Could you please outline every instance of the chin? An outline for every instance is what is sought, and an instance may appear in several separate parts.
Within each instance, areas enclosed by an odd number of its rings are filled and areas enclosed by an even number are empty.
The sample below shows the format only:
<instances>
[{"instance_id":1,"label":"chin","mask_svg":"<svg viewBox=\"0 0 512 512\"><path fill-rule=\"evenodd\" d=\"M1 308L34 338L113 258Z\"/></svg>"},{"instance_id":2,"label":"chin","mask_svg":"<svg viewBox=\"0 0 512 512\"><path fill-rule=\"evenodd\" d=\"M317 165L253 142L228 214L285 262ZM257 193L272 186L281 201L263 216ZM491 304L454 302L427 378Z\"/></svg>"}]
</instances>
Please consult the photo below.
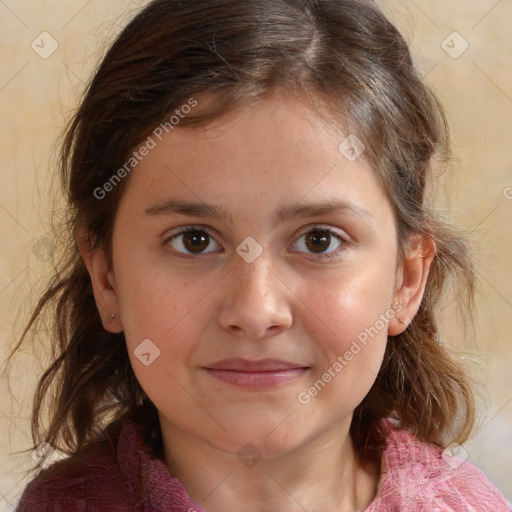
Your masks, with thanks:
<instances>
[{"instance_id":1,"label":"chin","mask_svg":"<svg viewBox=\"0 0 512 512\"><path fill-rule=\"evenodd\" d=\"M278 421L270 425L267 424L243 423L236 425L232 425L229 430L233 437L225 436L220 447L217 443L217 447L229 452L234 453L241 456L278 457L294 450L307 442L308 437L304 435L304 431L298 428L294 425L284 425L286 419L280 426ZM210 437L209 442L213 440Z\"/></svg>"}]
</instances>

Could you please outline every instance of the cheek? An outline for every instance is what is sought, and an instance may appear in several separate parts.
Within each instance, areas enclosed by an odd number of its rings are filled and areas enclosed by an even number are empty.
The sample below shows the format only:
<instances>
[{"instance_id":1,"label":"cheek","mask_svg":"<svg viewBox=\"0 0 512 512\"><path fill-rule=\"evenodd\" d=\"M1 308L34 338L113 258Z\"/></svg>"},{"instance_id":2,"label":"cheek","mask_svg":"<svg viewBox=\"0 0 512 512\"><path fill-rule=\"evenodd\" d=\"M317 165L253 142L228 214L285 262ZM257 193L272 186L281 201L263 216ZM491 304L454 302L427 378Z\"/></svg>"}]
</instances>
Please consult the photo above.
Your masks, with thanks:
<instances>
[{"instance_id":1,"label":"cheek","mask_svg":"<svg viewBox=\"0 0 512 512\"><path fill-rule=\"evenodd\" d=\"M333 421L354 410L364 398L373 384L381 366L386 346L389 320L395 315L391 303L394 280L389 276L384 276L366 267L366 271L358 274L355 270L327 283L323 286L308 287L308 305L311 313L303 318L309 318L305 326L311 339L315 341L322 354L322 361L310 380L310 387L304 390L301 403L308 403L312 413L320 413L329 404Z\"/></svg>"},{"instance_id":2,"label":"cheek","mask_svg":"<svg viewBox=\"0 0 512 512\"><path fill-rule=\"evenodd\" d=\"M178 410L187 417L194 418L200 423L205 420L198 410L197 405L184 390L194 389L185 369L189 366L195 352L203 330L204 319L207 315L205 304L201 299L204 294L204 281L201 286L176 277L172 279L157 272L145 276L131 277L123 289L122 318L127 347L135 376L146 393L160 410L166 411L169 406L169 399L172 395L172 410Z\"/></svg>"},{"instance_id":3,"label":"cheek","mask_svg":"<svg viewBox=\"0 0 512 512\"><path fill-rule=\"evenodd\" d=\"M121 316L127 347L135 374L146 392L161 393L163 384L167 393L173 384L172 376L189 363L202 332L204 319L207 315L206 308L205 281L198 282L182 276L172 275L165 271L149 267L137 267L133 265L124 265L125 271L120 270L118 281L121 285L119 289L119 297Z\"/></svg>"},{"instance_id":4,"label":"cheek","mask_svg":"<svg viewBox=\"0 0 512 512\"><path fill-rule=\"evenodd\" d=\"M355 270L344 274L319 286L312 287L310 283L303 282L302 296L308 297L308 305L311 311L309 326L312 339L316 339L321 334L325 350L331 352L342 353L349 348L352 341L359 338L364 340L364 333L370 330L376 338L376 330L385 337L387 333L387 322L386 311L389 317L393 312L388 311L391 307L394 279L375 272L363 272L358 274Z\"/></svg>"},{"instance_id":5,"label":"cheek","mask_svg":"<svg viewBox=\"0 0 512 512\"><path fill-rule=\"evenodd\" d=\"M187 316L197 302L199 291L196 286L188 279L171 273L148 262L151 258L146 258L145 261L139 262L135 259L119 261L116 272L116 281L119 285L117 290L123 325L127 339L137 337L153 337L157 339L163 339L164 335L173 329L174 325Z\"/></svg>"}]
</instances>

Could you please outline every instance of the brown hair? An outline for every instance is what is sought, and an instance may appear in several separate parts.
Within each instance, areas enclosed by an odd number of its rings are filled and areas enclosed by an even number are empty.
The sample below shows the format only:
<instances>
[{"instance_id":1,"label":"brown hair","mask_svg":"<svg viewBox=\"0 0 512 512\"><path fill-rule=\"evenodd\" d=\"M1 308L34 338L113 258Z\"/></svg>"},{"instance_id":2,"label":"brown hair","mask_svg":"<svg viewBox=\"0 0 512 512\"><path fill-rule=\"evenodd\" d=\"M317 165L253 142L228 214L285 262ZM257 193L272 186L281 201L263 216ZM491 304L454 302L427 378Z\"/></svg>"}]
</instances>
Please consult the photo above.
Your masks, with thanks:
<instances>
[{"instance_id":1,"label":"brown hair","mask_svg":"<svg viewBox=\"0 0 512 512\"><path fill-rule=\"evenodd\" d=\"M442 444L448 434L462 443L470 433L474 419L474 401L468 378L460 366L439 342L434 310L450 275L462 288L471 314L474 275L465 240L455 229L438 219L426 205L425 194L431 179L432 160L445 164L449 156L448 128L442 108L417 72L404 38L371 0L153 0L126 26L104 57L66 131L61 154L61 176L68 204L66 256L34 311L19 344L33 331L47 310L52 316L54 361L41 377L33 406L32 432L36 445L43 440L70 453L76 453L110 421L144 406L146 419L157 425L156 409L142 390L131 368L123 334L105 332L93 296L90 279L75 242L76 233L85 227L94 243L110 255L113 221L128 175L100 201L93 192L103 186L159 124L193 96L209 93L215 100L202 114L186 116L179 124L204 123L243 103L283 89L328 107L330 119L344 130L349 126L366 145L365 157L371 164L395 211L401 255L411 237L419 234L435 239L437 250L421 306L409 327L400 335L389 338L382 368L372 389L354 412L351 431L359 453L382 442L378 427L382 418L394 417L423 441ZM44 403L50 406L50 425L42 427Z\"/></svg>"}]
</instances>

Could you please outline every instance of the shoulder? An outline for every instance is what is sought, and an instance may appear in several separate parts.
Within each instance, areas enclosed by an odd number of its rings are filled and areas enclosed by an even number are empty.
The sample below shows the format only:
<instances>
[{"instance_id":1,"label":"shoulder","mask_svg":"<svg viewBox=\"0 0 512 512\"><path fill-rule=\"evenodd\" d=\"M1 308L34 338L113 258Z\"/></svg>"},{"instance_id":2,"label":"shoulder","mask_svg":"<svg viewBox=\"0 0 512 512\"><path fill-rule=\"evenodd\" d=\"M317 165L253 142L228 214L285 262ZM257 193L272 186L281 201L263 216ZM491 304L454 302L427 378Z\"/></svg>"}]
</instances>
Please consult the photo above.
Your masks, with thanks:
<instances>
[{"instance_id":1,"label":"shoulder","mask_svg":"<svg viewBox=\"0 0 512 512\"><path fill-rule=\"evenodd\" d=\"M27 486L18 504L17 512L47 512L68 511L81 512L143 510L142 501L144 480L154 476L153 466L157 464L157 471L170 478L162 462L151 458L148 447L143 444L141 433L138 426L130 421L125 421L110 425L102 436L89 444L81 453L55 463L38 474Z\"/></svg>"},{"instance_id":2,"label":"shoulder","mask_svg":"<svg viewBox=\"0 0 512 512\"><path fill-rule=\"evenodd\" d=\"M509 512L509 508L503 496L489 480L483 471L464 459L449 454L437 446L420 442L414 435L406 431L397 429L389 422L384 422L386 433L386 449L383 456L383 471L377 495L366 512L405 510L410 512L428 510L443 512L461 512L489 510L496 512Z\"/></svg>"}]
</instances>

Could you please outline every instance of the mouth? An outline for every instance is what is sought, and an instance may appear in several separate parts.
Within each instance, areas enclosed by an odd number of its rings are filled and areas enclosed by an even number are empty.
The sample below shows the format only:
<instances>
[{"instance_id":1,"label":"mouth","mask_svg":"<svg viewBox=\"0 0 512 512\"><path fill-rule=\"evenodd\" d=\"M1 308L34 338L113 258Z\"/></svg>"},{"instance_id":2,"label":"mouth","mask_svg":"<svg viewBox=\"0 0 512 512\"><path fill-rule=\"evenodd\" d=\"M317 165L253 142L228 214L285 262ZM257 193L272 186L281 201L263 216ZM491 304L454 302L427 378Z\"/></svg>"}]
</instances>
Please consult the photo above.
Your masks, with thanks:
<instances>
[{"instance_id":1,"label":"mouth","mask_svg":"<svg viewBox=\"0 0 512 512\"><path fill-rule=\"evenodd\" d=\"M216 362L203 367L204 370L212 377L238 387L257 389L268 389L277 387L294 381L307 373L310 368L302 364L284 360L274 359L251 360L240 358L232 358Z\"/></svg>"}]
</instances>

